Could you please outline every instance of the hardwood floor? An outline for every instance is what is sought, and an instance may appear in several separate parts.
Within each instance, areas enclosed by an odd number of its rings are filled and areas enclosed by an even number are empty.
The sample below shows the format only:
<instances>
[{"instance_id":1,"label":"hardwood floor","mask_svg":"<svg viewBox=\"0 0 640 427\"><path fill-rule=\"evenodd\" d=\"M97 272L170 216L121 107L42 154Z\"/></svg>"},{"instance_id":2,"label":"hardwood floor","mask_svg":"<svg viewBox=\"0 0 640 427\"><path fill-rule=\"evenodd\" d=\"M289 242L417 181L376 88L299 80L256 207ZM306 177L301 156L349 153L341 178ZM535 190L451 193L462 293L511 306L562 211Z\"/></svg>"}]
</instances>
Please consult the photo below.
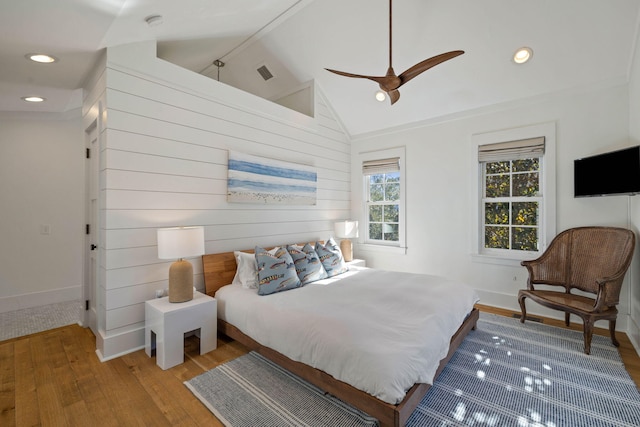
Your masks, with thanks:
<instances>
[{"instance_id":1,"label":"hardwood floor","mask_svg":"<svg viewBox=\"0 0 640 427\"><path fill-rule=\"evenodd\" d=\"M72 325L24 337L0 342L0 426L87 426L151 426L218 426L222 425L191 393L182 383L220 364L246 353L246 348L235 342L219 336L217 349L205 355L199 355L197 337L187 338L185 346L185 363L164 371L157 367L154 358L150 358L141 350L104 363L100 362L95 353L95 338L89 329ZM640 387L640 360L626 335L618 333L617 337L621 344L620 351L626 368ZM483 311L511 317L514 312L483 306L478 306ZM544 318L544 323L562 326L563 322ZM580 331L580 324L572 327ZM608 334L604 329L596 332Z\"/></svg>"},{"instance_id":2,"label":"hardwood floor","mask_svg":"<svg viewBox=\"0 0 640 427\"><path fill-rule=\"evenodd\" d=\"M247 352L239 343L218 339L218 349L203 356L199 355L198 341L196 337L187 338L185 346L185 363L165 371L157 367L155 358L150 358L141 350L104 363L100 362L95 353L95 338L90 330L73 325L0 343L0 426L85 426L91 424L97 426L201 426L222 426L206 407L201 404L182 383L220 364Z\"/></svg>"}]
</instances>

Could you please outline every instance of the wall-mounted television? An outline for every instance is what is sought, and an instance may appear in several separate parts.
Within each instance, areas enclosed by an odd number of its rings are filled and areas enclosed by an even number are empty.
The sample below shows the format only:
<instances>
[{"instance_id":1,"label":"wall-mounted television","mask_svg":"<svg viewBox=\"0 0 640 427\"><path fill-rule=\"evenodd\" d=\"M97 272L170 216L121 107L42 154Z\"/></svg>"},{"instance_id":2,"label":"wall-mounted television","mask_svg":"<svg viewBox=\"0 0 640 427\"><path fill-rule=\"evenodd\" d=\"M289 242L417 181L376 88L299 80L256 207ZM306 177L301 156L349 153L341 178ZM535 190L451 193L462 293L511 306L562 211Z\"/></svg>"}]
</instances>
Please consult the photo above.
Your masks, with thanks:
<instances>
[{"instance_id":1,"label":"wall-mounted television","mask_svg":"<svg viewBox=\"0 0 640 427\"><path fill-rule=\"evenodd\" d=\"M597 155L574 160L574 197L585 197L611 195L631 195L640 193L640 146L633 147Z\"/></svg>"}]
</instances>

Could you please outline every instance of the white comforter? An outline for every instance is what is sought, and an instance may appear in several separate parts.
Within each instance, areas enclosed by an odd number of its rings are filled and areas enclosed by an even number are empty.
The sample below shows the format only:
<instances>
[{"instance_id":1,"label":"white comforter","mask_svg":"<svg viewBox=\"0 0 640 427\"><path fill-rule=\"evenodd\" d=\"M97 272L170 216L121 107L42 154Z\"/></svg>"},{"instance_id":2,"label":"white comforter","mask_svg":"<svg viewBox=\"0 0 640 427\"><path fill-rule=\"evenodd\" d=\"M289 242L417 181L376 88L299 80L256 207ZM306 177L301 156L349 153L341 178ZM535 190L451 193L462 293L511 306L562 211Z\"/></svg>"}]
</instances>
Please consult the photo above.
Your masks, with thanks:
<instances>
[{"instance_id":1,"label":"white comforter","mask_svg":"<svg viewBox=\"0 0 640 427\"><path fill-rule=\"evenodd\" d=\"M476 292L466 285L439 277L352 267L350 271L334 278L318 281L300 288L260 297L254 289L246 289L239 285L224 286L216 294L218 305L218 317L234 325L257 342L276 350L290 358L321 370L388 403L397 404L404 398L406 391L416 383L431 384L440 360L446 356L451 338L478 300Z\"/></svg>"}]
</instances>

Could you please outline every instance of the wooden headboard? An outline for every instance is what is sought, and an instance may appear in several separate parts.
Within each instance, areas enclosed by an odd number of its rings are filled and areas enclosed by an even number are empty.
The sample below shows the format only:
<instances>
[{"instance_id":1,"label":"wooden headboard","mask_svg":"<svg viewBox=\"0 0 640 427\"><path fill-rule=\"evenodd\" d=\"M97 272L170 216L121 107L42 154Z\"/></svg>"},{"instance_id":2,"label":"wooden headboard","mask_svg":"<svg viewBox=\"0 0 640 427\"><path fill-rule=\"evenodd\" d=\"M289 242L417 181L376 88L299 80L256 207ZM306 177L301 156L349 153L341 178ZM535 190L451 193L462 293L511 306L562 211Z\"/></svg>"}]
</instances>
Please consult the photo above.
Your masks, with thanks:
<instances>
[{"instance_id":1,"label":"wooden headboard","mask_svg":"<svg viewBox=\"0 0 640 427\"><path fill-rule=\"evenodd\" d=\"M233 281L237 267L234 252L228 252L213 254L206 254L202 256L203 267L205 287L205 292L207 295L214 296L215 292L222 287L229 284ZM253 249L248 250L242 250L242 252L250 253L254 253ZM316 242L310 242L311 245L315 245ZM303 246L307 243L302 243L298 246ZM323 239L318 241L324 243Z\"/></svg>"},{"instance_id":2,"label":"wooden headboard","mask_svg":"<svg viewBox=\"0 0 640 427\"><path fill-rule=\"evenodd\" d=\"M220 288L231 283L235 275L237 267L234 252L223 252L225 253L211 254L206 254L202 256L203 268L204 273L205 291L206 295L214 296L215 292ZM242 251L252 253L253 253L253 250Z\"/></svg>"}]
</instances>

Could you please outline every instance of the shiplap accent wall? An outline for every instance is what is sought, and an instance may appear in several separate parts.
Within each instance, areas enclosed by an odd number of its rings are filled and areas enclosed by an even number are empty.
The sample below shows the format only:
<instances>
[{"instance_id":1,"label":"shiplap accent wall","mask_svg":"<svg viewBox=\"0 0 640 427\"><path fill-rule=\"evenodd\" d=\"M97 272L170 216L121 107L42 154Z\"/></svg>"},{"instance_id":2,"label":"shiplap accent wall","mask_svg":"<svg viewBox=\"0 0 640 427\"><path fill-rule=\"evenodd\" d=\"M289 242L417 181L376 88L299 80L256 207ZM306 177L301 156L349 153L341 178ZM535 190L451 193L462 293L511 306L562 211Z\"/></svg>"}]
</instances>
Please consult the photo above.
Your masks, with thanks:
<instances>
[{"instance_id":1,"label":"shiplap accent wall","mask_svg":"<svg viewBox=\"0 0 640 427\"><path fill-rule=\"evenodd\" d=\"M335 220L347 218L350 212L350 142L320 93L315 96L315 118L311 118L155 58L155 47L148 44L107 49L104 71L96 70L95 83L90 92L94 94L85 106L87 114L100 98L105 112L97 114L101 129L101 263L100 286L102 321L99 325L98 354L104 360L144 347L144 301L153 298L157 289L167 289L168 270L171 263L157 258L156 229L160 227L202 225L205 229L206 253L251 248L255 245L273 245L325 239L331 234ZM317 167L318 177L317 206L299 206L232 204L226 202L227 157L228 149ZM194 257L195 285L200 290L204 290L201 259Z\"/></svg>"}]
</instances>

